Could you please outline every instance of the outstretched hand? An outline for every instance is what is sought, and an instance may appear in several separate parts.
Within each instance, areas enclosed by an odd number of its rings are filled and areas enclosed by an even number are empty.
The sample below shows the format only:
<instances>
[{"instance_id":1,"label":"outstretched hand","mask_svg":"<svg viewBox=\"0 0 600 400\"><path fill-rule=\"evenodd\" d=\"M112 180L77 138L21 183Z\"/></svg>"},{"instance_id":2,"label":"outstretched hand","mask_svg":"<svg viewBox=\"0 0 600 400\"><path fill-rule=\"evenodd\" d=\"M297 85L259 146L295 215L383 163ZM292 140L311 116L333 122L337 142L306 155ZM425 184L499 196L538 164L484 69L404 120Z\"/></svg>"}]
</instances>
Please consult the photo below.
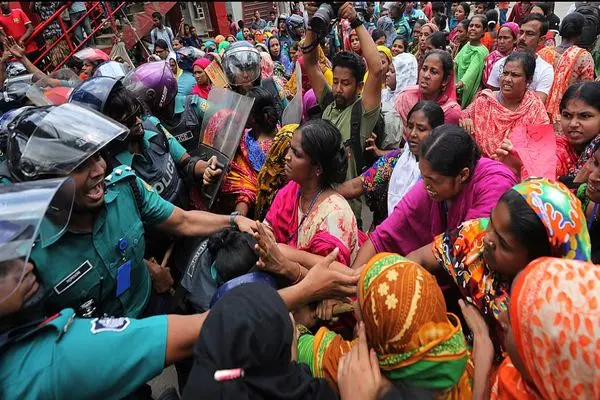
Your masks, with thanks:
<instances>
[{"instance_id":1,"label":"outstretched hand","mask_svg":"<svg viewBox=\"0 0 600 400\"><path fill-rule=\"evenodd\" d=\"M18 58L22 58L25 54L25 50L23 46L18 43L12 36L8 36L6 39L5 44L5 48L8 48L12 55Z\"/></svg>"},{"instance_id":2,"label":"outstretched hand","mask_svg":"<svg viewBox=\"0 0 600 400\"><path fill-rule=\"evenodd\" d=\"M261 270L282 275L285 265L285 257L279 248L272 232L263 223L256 221L256 232L253 234L257 242L255 248L259 255L259 259L256 264Z\"/></svg>"},{"instance_id":3,"label":"outstretched hand","mask_svg":"<svg viewBox=\"0 0 600 400\"><path fill-rule=\"evenodd\" d=\"M310 269L308 273L300 283L308 291L312 294L312 300L315 301L325 299L342 299L356 294L356 288L359 278L359 274L345 274L330 268L331 264L335 261L340 250L336 248L320 262Z\"/></svg>"},{"instance_id":4,"label":"outstretched hand","mask_svg":"<svg viewBox=\"0 0 600 400\"><path fill-rule=\"evenodd\" d=\"M338 385L342 400L374 400L378 398L382 383L382 378L376 354L373 349L369 350L365 331L364 322L360 321L358 329L358 342L354 344L351 350L340 359L338 366Z\"/></svg>"}]
</instances>

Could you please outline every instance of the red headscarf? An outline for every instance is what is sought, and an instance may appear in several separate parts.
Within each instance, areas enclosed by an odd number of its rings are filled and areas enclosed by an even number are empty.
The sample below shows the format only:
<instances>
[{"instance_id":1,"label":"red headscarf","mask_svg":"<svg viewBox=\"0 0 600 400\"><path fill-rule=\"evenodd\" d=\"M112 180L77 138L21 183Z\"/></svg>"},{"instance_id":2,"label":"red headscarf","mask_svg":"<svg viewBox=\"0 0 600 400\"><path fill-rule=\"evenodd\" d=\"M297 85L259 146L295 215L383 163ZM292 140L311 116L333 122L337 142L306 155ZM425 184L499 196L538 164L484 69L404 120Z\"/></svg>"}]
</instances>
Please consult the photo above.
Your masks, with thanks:
<instances>
[{"instance_id":1,"label":"red headscarf","mask_svg":"<svg viewBox=\"0 0 600 400\"><path fill-rule=\"evenodd\" d=\"M206 100L211 89L211 84L209 83L202 86L198 84L195 85L191 93L197 95ZM205 58L200 58L195 61L192 66L192 71L195 66L198 66L204 70L210 65L211 61Z\"/></svg>"}]
</instances>

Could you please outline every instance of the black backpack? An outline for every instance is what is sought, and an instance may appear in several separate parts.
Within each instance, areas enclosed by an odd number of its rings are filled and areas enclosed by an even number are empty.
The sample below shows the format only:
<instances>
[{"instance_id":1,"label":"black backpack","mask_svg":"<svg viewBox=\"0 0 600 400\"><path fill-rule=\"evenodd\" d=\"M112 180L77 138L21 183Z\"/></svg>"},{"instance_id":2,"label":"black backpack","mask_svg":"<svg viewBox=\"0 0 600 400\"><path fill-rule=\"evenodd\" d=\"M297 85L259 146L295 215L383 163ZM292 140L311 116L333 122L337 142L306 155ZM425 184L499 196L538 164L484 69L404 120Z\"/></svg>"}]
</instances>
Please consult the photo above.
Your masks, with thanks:
<instances>
[{"instance_id":1,"label":"black backpack","mask_svg":"<svg viewBox=\"0 0 600 400\"><path fill-rule=\"evenodd\" d=\"M585 19L582 35L575 44L590 51L591 51L595 45L596 39L600 31L600 10L597 6L587 5L581 5L574 11L583 15Z\"/></svg>"},{"instance_id":2,"label":"black backpack","mask_svg":"<svg viewBox=\"0 0 600 400\"><path fill-rule=\"evenodd\" d=\"M344 145L350 148L354 157L358 174L362 173L364 169L376 162L377 156L370 152L365 150L365 143L362 142L360 134L362 115L362 101L356 101L352 107L351 118L350 139L345 142ZM376 124L373 130L377 137L376 142L377 147L381 148L385 137L385 125L383 116L380 111ZM327 97L324 98L323 110L333 102L334 98L333 94L329 92Z\"/></svg>"}]
</instances>

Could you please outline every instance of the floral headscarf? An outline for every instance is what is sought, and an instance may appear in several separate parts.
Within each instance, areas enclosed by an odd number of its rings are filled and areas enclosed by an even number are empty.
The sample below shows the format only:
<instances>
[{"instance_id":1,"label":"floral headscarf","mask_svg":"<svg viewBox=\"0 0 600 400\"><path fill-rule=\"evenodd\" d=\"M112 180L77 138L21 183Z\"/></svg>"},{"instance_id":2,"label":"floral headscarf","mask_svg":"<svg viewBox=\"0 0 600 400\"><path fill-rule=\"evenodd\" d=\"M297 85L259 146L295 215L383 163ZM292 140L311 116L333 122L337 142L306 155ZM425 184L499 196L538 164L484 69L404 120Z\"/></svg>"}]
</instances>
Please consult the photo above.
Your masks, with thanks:
<instances>
[{"instance_id":1,"label":"floral headscarf","mask_svg":"<svg viewBox=\"0 0 600 400\"><path fill-rule=\"evenodd\" d=\"M547 231L550 242L552 256L570 259L589 261L591 256L591 248L590 239L586 224L586 218L582 211L580 201L561 183L538 178L527 180L513 187L514 190L521 194L527 203L541 220Z\"/></svg>"},{"instance_id":2,"label":"floral headscarf","mask_svg":"<svg viewBox=\"0 0 600 400\"><path fill-rule=\"evenodd\" d=\"M440 398L470 398L470 388L465 370L468 359L466 343L458 318L453 314L447 313L443 295L435 277L417 264L399 255L387 253L381 253L372 258L362 271L359 282L358 299L367 336L378 355L380 368L390 379L403 381L413 386L433 389L446 394Z\"/></svg>"},{"instance_id":3,"label":"floral headscarf","mask_svg":"<svg viewBox=\"0 0 600 400\"><path fill-rule=\"evenodd\" d=\"M600 348L597 341L600 336L600 314L597 309L600 302L600 277L598 266L585 262L552 258L541 258L532 262L516 278L513 286L510 310L510 321L517 349L526 370L540 396L535 395L511 364L510 358L499 367L498 378L493 388L492 399L522 398L527 399L566 399L570 398L591 399L600 398Z\"/></svg>"}]
</instances>

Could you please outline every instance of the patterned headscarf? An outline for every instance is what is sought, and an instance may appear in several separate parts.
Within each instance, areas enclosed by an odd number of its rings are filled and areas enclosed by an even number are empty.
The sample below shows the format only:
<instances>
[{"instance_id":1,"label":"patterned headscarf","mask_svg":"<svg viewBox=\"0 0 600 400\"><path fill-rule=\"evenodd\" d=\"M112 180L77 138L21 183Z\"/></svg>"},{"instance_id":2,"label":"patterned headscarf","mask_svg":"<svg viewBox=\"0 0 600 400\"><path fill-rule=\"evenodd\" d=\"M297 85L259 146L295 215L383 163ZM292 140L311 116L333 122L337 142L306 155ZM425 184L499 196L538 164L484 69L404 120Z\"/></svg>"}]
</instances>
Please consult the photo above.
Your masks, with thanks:
<instances>
[{"instance_id":1,"label":"patterned headscarf","mask_svg":"<svg viewBox=\"0 0 600 400\"><path fill-rule=\"evenodd\" d=\"M591 256L591 248L590 239L586 224L586 218L582 210L580 202L563 184L545 179L536 178L527 180L516 185L512 188L519 193L540 219L546 228L550 242L552 256L570 259L589 261Z\"/></svg>"},{"instance_id":2,"label":"patterned headscarf","mask_svg":"<svg viewBox=\"0 0 600 400\"><path fill-rule=\"evenodd\" d=\"M381 253L372 258L362 272L360 277L358 299L368 338L378 355L380 368L390 379L403 381L413 386L433 389L444 394L443 398L469 398L471 393L465 369L468 359L466 343L458 318L453 314L447 313L443 295L435 277L417 264L401 256L388 253Z\"/></svg>"},{"instance_id":3,"label":"patterned headscarf","mask_svg":"<svg viewBox=\"0 0 600 400\"><path fill-rule=\"evenodd\" d=\"M600 135L597 135L592 141L588 143L583 152L576 162L571 168L568 175L574 178L591 158L600 145Z\"/></svg>"},{"instance_id":4,"label":"patterned headscarf","mask_svg":"<svg viewBox=\"0 0 600 400\"><path fill-rule=\"evenodd\" d=\"M266 160L258 175L258 185L256 205L255 209L256 219L263 221L279 189L285 185L287 178L284 173L285 163L285 159L293 133L298 128L299 124L289 124L282 127L275 136Z\"/></svg>"},{"instance_id":5,"label":"patterned headscarf","mask_svg":"<svg viewBox=\"0 0 600 400\"><path fill-rule=\"evenodd\" d=\"M552 258L541 258L530 263L528 267L518 275L513 286L510 310L510 319L515 342L521 359L536 388L543 399L565 399L569 398L592 399L600 399L600 348L597 341L600 336L600 314L598 310L600 303L600 276L598 266L585 262ZM500 373L498 379L508 376ZM497 398L503 398L499 392ZM501 382L504 387L507 382Z\"/></svg>"}]
</instances>

